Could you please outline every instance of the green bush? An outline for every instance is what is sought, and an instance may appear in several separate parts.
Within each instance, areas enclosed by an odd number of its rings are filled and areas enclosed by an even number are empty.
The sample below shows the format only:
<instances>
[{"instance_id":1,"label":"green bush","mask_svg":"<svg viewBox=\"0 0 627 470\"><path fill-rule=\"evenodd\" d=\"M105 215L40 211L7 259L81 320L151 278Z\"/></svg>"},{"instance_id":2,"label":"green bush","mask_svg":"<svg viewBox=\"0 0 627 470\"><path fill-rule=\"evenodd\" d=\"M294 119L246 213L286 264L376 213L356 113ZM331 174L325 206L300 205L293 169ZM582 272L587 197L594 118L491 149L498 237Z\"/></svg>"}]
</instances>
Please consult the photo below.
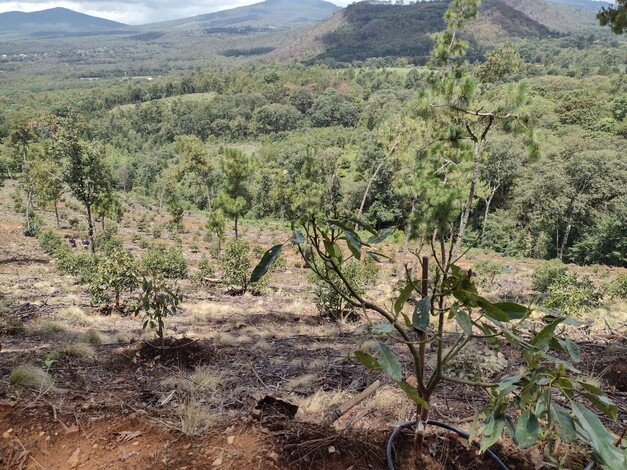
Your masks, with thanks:
<instances>
[{"instance_id":1,"label":"green bush","mask_svg":"<svg viewBox=\"0 0 627 470\"><path fill-rule=\"evenodd\" d=\"M215 274L215 267L207 257L203 255L200 260L198 264L198 270L193 274L192 279L195 285L202 285L205 278L212 278Z\"/></svg>"},{"instance_id":2,"label":"green bush","mask_svg":"<svg viewBox=\"0 0 627 470\"><path fill-rule=\"evenodd\" d=\"M61 236L53 232L49 231L41 231L38 235L38 241L40 246L47 254L52 255L58 250L64 248L66 244Z\"/></svg>"},{"instance_id":3,"label":"green bush","mask_svg":"<svg viewBox=\"0 0 627 470\"><path fill-rule=\"evenodd\" d=\"M535 270L532 275L532 289L542 293L548 292L550 285L559 278L567 274L568 270L560 261L554 260Z\"/></svg>"},{"instance_id":4,"label":"green bush","mask_svg":"<svg viewBox=\"0 0 627 470\"><path fill-rule=\"evenodd\" d=\"M609 285L607 291L608 296L613 299L627 300L627 274L621 274L613 280Z\"/></svg>"},{"instance_id":5,"label":"green bush","mask_svg":"<svg viewBox=\"0 0 627 470\"><path fill-rule=\"evenodd\" d=\"M124 292L132 292L139 285L138 274L136 264L132 254L128 251L121 248L115 248L100 259L99 263L90 283L90 291L92 298L92 304L97 305L107 305L110 301L110 293L113 293L114 299L114 308L119 310L120 306L121 296Z\"/></svg>"},{"instance_id":6,"label":"green bush","mask_svg":"<svg viewBox=\"0 0 627 470\"><path fill-rule=\"evenodd\" d=\"M58 268L62 273L71 275L77 278L78 282L82 284L90 283L98 265L99 260L96 256L89 253L74 252L68 249L60 249L55 252L54 257Z\"/></svg>"},{"instance_id":7,"label":"green bush","mask_svg":"<svg viewBox=\"0 0 627 470\"><path fill-rule=\"evenodd\" d=\"M308 279L313 286L314 300L316 307L320 314L333 320L343 322L351 319L355 319L358 315L357 309L343 298L342 293L348 296L348 290L341 281L338 275L330 270L326 270L320 260L314 260L315 265L334 283L339 292L327 282L311 271L308 275ZM342 265L342 274L351 284L359 295L364 295L366 286L375 282L378 275L378 267L376 263L370 260L364 261L350 260Z\"/></svg>"},{"instance_id":8,"label":"green bush","mask_svg":"<svg viewBox=\"0 0 627 470\"><path fill-rule=\"evenodd\" d=\"M252 267L250 259L250 247L249 243L242 239L232 239L226 245L224 251L220 257L219 262L221 268L223 272L223 282L228 285L236 288L242 294L248 291L254 294L261 294L267 284L266 278L254 284L250 284L250 278L252 271Z\"/></svg>"},{"instance_id":9,"label":"green bush","mask_svg":"<svg viewBox=\"0 0 627 470\"><path fill-rule=\"evenodd\" d=\"M152 245L146 252L141 259L140 264L141 268L146 272L158 277L169 278L167 279L186 278L188 270L188 263L182 252L181 248L176 246L167 247L163 245Z\"/></svg>"},{"instance_id":10,"label":"green bush","mask_svg":"<svg viewBox=\"0 0 627 470\"><path fill-rule=\"evenodd\" d=\"M573 273L567 272L553 279L549 286L545 300L545 306L561 310L567 314L574 314L584 312L601 305L603 294L592 282L587 276L580 277Z\"/></svg>"},{"instance_id":11,"label":"green bush","mask_svg":"<svg viewBox=\"0 0 627 470\"><path fill-rule=\"evenodd\" d=\"M498 277L504 270L504 266L498 262L487 260L477 262L474 266L474 270L476 274L477 278L477 282L481 287L488 288L493 287L495 282Z\"/></svg>"}]
</instances>

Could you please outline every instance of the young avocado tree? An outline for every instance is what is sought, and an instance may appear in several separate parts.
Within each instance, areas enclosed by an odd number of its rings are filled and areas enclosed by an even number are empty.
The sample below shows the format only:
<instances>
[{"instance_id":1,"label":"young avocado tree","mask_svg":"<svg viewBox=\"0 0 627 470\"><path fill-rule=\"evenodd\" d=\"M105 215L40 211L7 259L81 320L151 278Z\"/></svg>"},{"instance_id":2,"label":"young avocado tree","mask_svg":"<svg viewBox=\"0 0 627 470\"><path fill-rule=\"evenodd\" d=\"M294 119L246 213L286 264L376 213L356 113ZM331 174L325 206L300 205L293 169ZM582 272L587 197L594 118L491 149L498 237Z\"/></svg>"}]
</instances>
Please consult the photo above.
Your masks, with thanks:
<instances>
[{"instance_id":1,"label":"young avocado tree","mask_svg":"<svg viewBox=\"0 0 627 470\"><path fill-rule=\"evenodd\" d=\"M526 129L526 102L524 85L504 86L501 93L481 93L476 80L466 72L462 62L447 67L449 60L463 55L466 45L458 39L459 29L465 20L475 16L478 1L452 0L445 17L449 28L438 36L433 54L434 62L444 68L434 70L430 89L419 97L424 130L428 142L434 142L418 152L409 184L413 186L414 209L409 218L410 237L418 241L420 248L414 252L422 271L418 275L406 263L404 284L390 304L374 300L355 286L345 274L346 262L368 256L381 262L385 256L375 248L393 233L394 229L376 230L357 218L346 220L324 220L311 216L300 221L301 229L294 232L289 243L295 244L309 268L353 306L376 318L369 322L370 331L378 341L375 350L358 350L354 355L365 367L386 373L416 405L415 452L420 456L433 398L447 381L484 389L490 397L489 403L477 413L471 432L483 451L499 440L505 430L520 447L528 447L539 441L541 427L566 443L579 439L591 445L598 461L609 468L625 468L627 452L615 444L613 436L590 409L591 405L615 420L618 408L602 390L585 379L574 364L580 360L579 347L565 335L567 326L582 325L572 319L552 312L538 320L526 306L508 302L492 302L479 294L471 273L458 267L463 239L471 212L475 209L479 172L489 131L497 125L510 130ZM454 360L474 340L500 345L507 342L520 351L524 364L515 374L505 375L494 381L461 378L449 372ZM251 281L259 280L279 256L286 243L271 247L253 271ZM411 360L411 370L405 370L397 355L403 348ZM569 361L558 358L556 353L569 354Z\"/></svg>"},{"instance_id":2,"label":"young avocado tree","mask_svg":"<svg viewBox=\"0 0 627 470\"><path fill-rule=\"evenodd\" d=\"M75 123L66 119L57 123L51 128L53 137L52 150L57 161L62 162L63 170L63 179L70 189L72 195L78 199L85 209L88 223L88 235L92 254L96 250L94 239L94 222L93 218L95 207L111 197L112 178L106 162L106 152L104 144L97 142L90 142L82 140L79 135L79 131Z\"/></svg>"},{"instance_id":3,"label":"young avocado tree","mask_svg":"<svg viewBox=\"0 0 627 470\"><path fill-rule=\"evenodd\" d=\"M245 214L249 206L249 181L254 169L251 157L236 149L230 148L225 148L220 160L220 167L225 179L219 189L218 194L215 200L214 207L221 210L227 217L234 219L234 227L235 237L238 238L238 222L240 217Z\"/></svg>"}]
</instances>

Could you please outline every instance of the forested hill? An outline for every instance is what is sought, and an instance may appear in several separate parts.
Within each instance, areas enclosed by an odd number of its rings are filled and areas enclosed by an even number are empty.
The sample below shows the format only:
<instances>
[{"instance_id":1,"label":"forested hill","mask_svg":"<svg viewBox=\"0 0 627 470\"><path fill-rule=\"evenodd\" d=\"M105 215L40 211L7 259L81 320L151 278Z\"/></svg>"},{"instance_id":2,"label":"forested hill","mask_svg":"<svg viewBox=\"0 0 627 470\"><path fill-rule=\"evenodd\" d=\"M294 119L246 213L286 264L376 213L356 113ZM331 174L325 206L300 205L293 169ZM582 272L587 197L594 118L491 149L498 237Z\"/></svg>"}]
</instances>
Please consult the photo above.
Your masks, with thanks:
<instances>
[{"instance_id":1,"label":"forested hill","mask_svg":"<svg viewBox=\"0 0 627 470\"><path fill-rule=\"evenodd\" d=\"M80 13L64 8L54 8L30 13L14 11L0 14L0 32L32 34L32 33L39 34L49 32L61 32L65 33L88 32L101 32L114 30L126 27L126 25L121 23L101 18Z\"/></svg>"},{"instance_id":2,"label":"forested hill","mask_svg":"<svg viewBox=\"0 0 627 470\"><path fill-rule=\"evenodd\" d=\"M306 55L302 51L317 51L314 60L335 60L341 62L350 62L375 57L409 57L416 63L424 63L428 57L433 42L431 34L443 28L443 15L448 2L434 1L406 5L376 4L361 2L353 4L304 34L300 41L285 47L285 55L293 55L302 58ZM496 39L540 37L548 37L551 33L551 29L501 0L486 0L482 3L480 16L470 28L472 37L480 38L482 42L492 42ZM530 0L541 4L544 0Z\"/></svg>"},{"instance_id":3,"label":"forested hill","mask_svg":"<svg viewBox=\"0 0 627 470\"><path fill-rule=\"evenodd\" d=\"M167 25L180 28L203 28L211 32L225 32L221 30L244 28L287 28L302 24L309 24L324 20L341 8L334 4L323 0L266 0L256 4L216 12L184 19L168 22Z\"/></svg>"}]
</instances>

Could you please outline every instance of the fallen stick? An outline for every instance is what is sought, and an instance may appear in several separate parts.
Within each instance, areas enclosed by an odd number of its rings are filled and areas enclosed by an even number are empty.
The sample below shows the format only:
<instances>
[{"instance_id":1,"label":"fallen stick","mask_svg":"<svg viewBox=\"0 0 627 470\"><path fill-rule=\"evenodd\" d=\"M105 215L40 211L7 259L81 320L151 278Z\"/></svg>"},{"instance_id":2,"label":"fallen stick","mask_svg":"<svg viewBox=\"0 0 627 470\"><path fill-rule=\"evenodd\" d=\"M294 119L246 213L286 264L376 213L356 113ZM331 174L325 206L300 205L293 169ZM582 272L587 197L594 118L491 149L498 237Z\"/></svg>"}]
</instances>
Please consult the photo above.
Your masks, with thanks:
<instances>
[{"instance_id":1,"label":"fallen stick","mask_svg":"<svg viewBox=\"0 0 627 470\"><path fill-rule=\"evenodd\" d=\"M353 408L367 398L376 392L376 391L380 386L380 381L378 380L372 384L361 393L345 403L338 408L334 410L330 413L321 421L321 425L326 426L330 425Z\"/></svg>"}]
</instances>

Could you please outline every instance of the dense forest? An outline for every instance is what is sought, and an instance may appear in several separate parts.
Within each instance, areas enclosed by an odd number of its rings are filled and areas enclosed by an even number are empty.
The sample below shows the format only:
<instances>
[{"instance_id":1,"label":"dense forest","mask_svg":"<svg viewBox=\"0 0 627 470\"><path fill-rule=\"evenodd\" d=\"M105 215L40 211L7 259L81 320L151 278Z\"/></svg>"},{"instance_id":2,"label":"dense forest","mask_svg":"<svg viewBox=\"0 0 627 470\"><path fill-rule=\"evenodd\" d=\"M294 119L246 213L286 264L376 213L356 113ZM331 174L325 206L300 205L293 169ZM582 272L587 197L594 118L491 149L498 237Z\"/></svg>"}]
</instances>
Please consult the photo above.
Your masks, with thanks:
<instances>
[{"instance_id":1,"label":"dense forest","mask_svg":"<svg viewBox=\"0 0 627 470\"><path fill-rule=\"evenodd\" d=\"M304 66L297 63L270 65L254 63L237 66L194 70L179 77L169 76L117 85L6 96L0 119L2 178L18 176L30 160L39 160L38 148L53 145L47 133L40 130L37 123L55 118L60 126L69 126L83 145L93 141L103 148L113 194L133 191L158 200L161 208L211 209L226 176L219 163L224 147L236 147L255 162L253 171L245 177L242 216L291 220L310 208L345 215L358 211L368 185L363 212L365 219L379 227L396 226L404 229L411 214L412 198L403 187L408 174L421 159L421 148L428 144L429 117L423 118L424 95L429 93L433 72L426 68L407 67L398 58L394 67L368 65L333 68L323 65ZM589 35L547 39L531 39L486 53L486 58L463 66L476 83L475 96L485 107L506 99L513 88L524 90L525 134L502 127L491 131L481 169L481 189L476 193L467 243L511 255L547 258L557 257L574 262L626 266L625 195L627 172L624 151L627 134L627 80L625 76L625 44L617 40L607 41ZM403 143L391 149L389 145L397 140ZM44 161L49 152L39 151Z\"/></svg>"}]
</instances>

